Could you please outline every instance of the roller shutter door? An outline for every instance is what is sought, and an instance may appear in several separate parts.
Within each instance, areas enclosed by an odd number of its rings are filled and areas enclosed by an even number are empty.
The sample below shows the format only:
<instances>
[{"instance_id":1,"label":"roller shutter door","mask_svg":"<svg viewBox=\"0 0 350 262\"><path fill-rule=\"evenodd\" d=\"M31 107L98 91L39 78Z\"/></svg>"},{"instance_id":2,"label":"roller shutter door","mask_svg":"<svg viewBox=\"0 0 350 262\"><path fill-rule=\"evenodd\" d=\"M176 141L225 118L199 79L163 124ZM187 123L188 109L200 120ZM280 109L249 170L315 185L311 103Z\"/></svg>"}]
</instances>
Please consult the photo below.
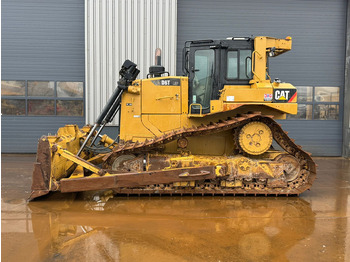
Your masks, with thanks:
<instances>
[{"instance_id":1,"label":"roller shutter door","mask_svg":"<svg viewBox=\"0 0 350 262\"><path fill-rule=\"evenodd\" d=\"M298 87L303 91L308 90L299 97L300 109L301 114L298 119L293 119L280 121L291 137L306 150L317 156L342 156L342 128L344 81L346 16L347 2L343 0L325 1L308 0L304 1L280 1L276 0L262 1L242 0L232 1L228 0L212 1L178 0L178 36L177 73L181 75L182 55L183 44L186 40L205 39L223 39L230 36L269 36L281 38L292 35L293 41L292 51L270 60L270 74L272 79L278 78L285 82L289 82Z\"/></svg>"},{"instance_id":2,"label":"roller shutter door","mask_svg":"<svg viewBox=\"0 0 350 262\"><path fill-rule=\"evenodd\" d=\"M85 75L84 54L84 0L71 1L67 0L60 1L50 0L34 0L29 2L25 0L2 0L2 115L1 120L2 136L2 153L28 153L35 152L38 138L42 135L50 133L54 134L61 125L75 123L81 126L84 124L84 79Z\"/></svg>"}]
</instances>

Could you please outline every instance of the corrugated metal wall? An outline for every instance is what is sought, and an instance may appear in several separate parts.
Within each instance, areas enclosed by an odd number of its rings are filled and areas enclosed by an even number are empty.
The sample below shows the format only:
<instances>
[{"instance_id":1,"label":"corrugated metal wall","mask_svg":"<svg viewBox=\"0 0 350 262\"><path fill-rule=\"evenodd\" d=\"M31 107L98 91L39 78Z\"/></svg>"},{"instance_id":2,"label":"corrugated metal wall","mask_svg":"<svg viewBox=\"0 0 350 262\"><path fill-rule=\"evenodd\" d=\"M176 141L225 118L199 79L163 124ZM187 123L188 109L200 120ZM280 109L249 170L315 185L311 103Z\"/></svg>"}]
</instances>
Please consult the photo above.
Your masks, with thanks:
<instances>
[{"instance_id":1,"label":"corrugated metal wall","mask_svg":"<svg viewBox=\"0 0 350 262\"><path fill-rule=\"evenodd\" d=\"M2 47L2 80L40 80L63 81L76 81L83 82L85 77L84 48L84 0L63 0L59 1L53 0L1 0L2 12L2 35L1 39ZM36 151L37 141L43 134L55 133L60 126L71 123L75 123L81 126L84 124L84 117L75 117L49 116L45 117L23 116L3 116L1 118L1 151L7 153L28 153Z\"/></svg>"},{"instance_id":2,"label":"corrugated metal wall","mask_svg":"<svg viewBox=\"0 0 350 262\"><path fill-rule=\"evenodd\" d=\"M145 78L148 72L148 67L154 64L154 52L157 47L162 48L162 65L174 76L176 69L177 10L177 0L121 0L117 1L109 0L85 0L86 60L86 123L93 123L116 86L119 78L118 73L123 62L128 59L136 63L141 71L139 77Z\"/></svg>"},{"instance_id":3,"label":"corrugated metal wall","mask_svg":"<svg viewBox=\"0 0 350 262\"><path fill-rule=\"evenodd\" d=\"M203 39L221 39L230 36L237 36L264 35L283 38L289 35L293 37L292 51L271 60L270 65L270 72L272 79L278 77L283 81L292 83L296 86L337 86L341 87L340 120L299 120L281 121L284 129L289 131L289 135L297 140L296 142L315 155L338 156L342 155L342 115L344 80L346 22L347 0L298 0L294 1L280 0L259 1L255 0L222 0L218 1L204 0L200 1L192 0L178 0L178 36L177 73L182 75L181 66L181 51L186 40Z\"/></svg>"}]
</instances>

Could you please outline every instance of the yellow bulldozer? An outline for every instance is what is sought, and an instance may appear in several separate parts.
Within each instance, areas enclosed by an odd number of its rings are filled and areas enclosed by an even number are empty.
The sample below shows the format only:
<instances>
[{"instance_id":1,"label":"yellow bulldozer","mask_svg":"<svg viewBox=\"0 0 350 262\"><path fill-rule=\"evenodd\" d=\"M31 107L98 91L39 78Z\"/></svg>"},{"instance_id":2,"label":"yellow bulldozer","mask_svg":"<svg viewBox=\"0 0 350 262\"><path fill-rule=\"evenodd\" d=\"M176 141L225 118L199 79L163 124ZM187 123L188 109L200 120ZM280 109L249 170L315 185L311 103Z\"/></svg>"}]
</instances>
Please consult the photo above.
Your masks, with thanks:
<instances>
[{"instance_id":1,"label":"yellow bulldozer","mask_svg":"<svg viewBox=\"0 0 350 262\"><path fill-rule=\"evenodd\" d=\"M183 51L183 71L185 76L170 76L161 65L161 51L156 49L156 65L150 67L147 79L137 79L139 71L133 62L126 60L120 69L118 85L93 126L87 125L80 129L77 125L67 125L59 129L56 135L43 136L39 139L37 157L34 167L31 199L48 194L50 191L73 192L96 190L113 190L114 194L159 195L291 195L298 195L311 187L316 175L316 166L310 155L294 142L274 119L285 119L287 114L297 114L297 90L292 84L282 82L278 79L271 80L267 67L269 59L291 50L292 41L291 37L281 39L259 36L254 38L246 37L235 37L222 40L186 41ZM120 112L120 132L115 139L101 133L103 129Z\"/></svg>"}]
</instances>

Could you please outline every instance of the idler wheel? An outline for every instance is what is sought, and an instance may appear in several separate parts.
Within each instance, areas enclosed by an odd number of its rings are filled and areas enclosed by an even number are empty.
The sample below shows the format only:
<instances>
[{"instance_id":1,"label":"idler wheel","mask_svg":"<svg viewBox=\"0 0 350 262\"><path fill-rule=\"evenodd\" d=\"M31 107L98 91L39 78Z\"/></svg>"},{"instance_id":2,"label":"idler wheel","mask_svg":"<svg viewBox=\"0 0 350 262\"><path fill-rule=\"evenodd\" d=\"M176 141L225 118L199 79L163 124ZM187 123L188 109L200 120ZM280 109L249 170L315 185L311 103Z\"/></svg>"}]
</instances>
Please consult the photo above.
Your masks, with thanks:
<instances>
[{"instance_id":1,"label":"idler wheel","mask_svg":"<svg viewBox=\"0 0 350 262\"><path fill-rule=\"evenodd\" d=\"M185 149L188 145L188 141L187 139L183 137L184 138L180 138L177 140L177 144L178 148Z\"/></svg>"},{"instance_id":2,"label":"idler wheel","mask_svg":"<svg viewBox=\"0 0 350 262\"><path fill-rule=\"evenodd\" d=\"M285 175L286 179L287 183L288 182L295 180L298 176L301 169L299 162L296 158L291 155L283 154L278 156L273 160L284 164L283 171Z\"/></svg>"},{"instance_id":3,"label":"idler wheel","mask_svg":"<svg viewBox=\"0 0 350 262\"><path fill-rule=\"evenodd\" d=\"M271 129L264 123L256 121L247 124L243 126L238 135L238 141L239 145L243 151L251 155L259 155L264 153L271 147L273 138Z\"/></svg>"},{"instance_id":4,"label":"idler wheel","mask_svg":"<svg viewBox=\"0 0 350 262\"><path fill-rule=\"evenodd\" d=\"M121 170L125 169L124 162L131 160L135 158L135 156L131 154L127 154L129 155L122 155L116 158L114 161L112 165L112 170Z\"/></svg>"}]
</instances>

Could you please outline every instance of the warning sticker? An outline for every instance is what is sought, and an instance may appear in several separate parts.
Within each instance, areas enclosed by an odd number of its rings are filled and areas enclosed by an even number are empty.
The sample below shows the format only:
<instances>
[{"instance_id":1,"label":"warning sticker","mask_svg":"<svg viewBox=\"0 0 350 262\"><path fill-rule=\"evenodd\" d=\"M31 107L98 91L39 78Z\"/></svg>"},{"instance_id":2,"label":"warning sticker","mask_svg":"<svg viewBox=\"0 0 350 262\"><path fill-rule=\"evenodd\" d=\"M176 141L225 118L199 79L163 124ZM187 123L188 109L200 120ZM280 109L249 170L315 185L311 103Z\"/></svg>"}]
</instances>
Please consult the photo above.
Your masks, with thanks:
<instances>
[{"instance_id":1,"label":"warning sticker","mask_svg":"<svg viewBox=\"0 0 350 262\"><path fill-rule=\"evenodd\" d=\"M235 99L234 96L227 96L226 99L226 101L232 101L232 103Z\"/></svg>"},{"instance_id":2,"label":"warning sticker","mask_svg":"<svg viewBox=\"0 0 350 262\"><path fill-rule=\"evenodd\" d=\"M272 101L273 96L271 95L273 94L264 94L264 101Z\"/></svg>"}]
</instances>

